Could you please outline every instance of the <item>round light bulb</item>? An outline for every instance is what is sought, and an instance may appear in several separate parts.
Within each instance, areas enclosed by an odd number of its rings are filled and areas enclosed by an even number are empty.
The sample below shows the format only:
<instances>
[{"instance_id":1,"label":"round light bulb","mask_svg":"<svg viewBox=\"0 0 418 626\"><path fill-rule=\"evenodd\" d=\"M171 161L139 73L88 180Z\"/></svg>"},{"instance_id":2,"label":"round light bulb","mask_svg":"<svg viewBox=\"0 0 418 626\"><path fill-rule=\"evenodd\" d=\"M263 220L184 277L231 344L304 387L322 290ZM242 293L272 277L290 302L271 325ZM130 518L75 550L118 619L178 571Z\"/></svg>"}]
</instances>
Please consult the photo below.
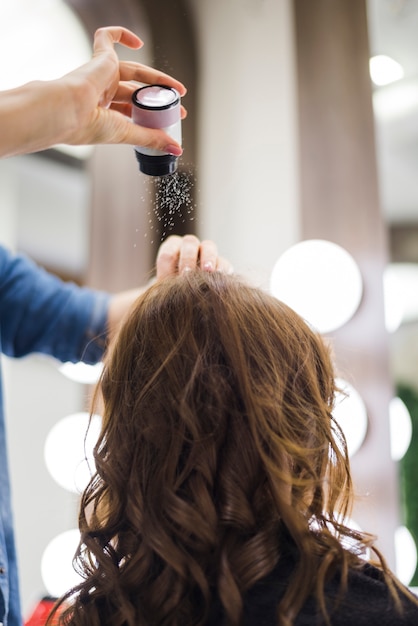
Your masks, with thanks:
<instances>
[{"instance_id":1,"label":"round light bulb","mask_svg":"<svg viewBox=\"0 0 418 626\"><path fill-rule=\"evenodd\" d=\"M99 436L101 428L101 417L94 414L89 425L90 417L88 413L78 413L66 417L57 422L50 431L45 442L44 455L46 466L53 479L63 488L74 493L80 493L84 490L95 471L95 467L93 455L93 449Z\"/></svg>"},{"instance_id":2,"label":"round light bulb","mask_svg":"<svg viewBox=\"0 0 418 626\"><path fill-rule=\"evenodd\" d=\"M85 363L79 362L78 363L66 362L59 366L59 371L70 380L84 384L91 385L95 385L99 381L103 368L103 363L101 362L94 365L90 365Z\"/></svg>"},{"instance_id":3,"label":"round light bulb","mask_svg":"<svg viewBox=\"0 0 418 626\"><path fill-rule=\"evenodd\" d=\"M336 385L340 390L336 395L336 400L333 415L344 434L346 438L348 453L351 458L360 448L366 436L368 424L367 410L363 400L357 390L345 380L340 379L336 379Z\"/></svg>"},{"instance_id":4,"label":"round light bulb","mask_svg":"<svg viewBox=\"0 0 418 626\"><path fill-rule=\"evenodd\" d=\"M54 597L59 597L82 581L80 575L74 570L72 562L80 540L80 534L78 529L73 529L64 532L52 539L45 549L41 559L41 573L42 579L48 594Z\"/></svg>"},{"instance_id":5,"label":"round light bulb","mask_svg":"<svg viewBox=\"0 0 418 626\"><path fill-rule=\"evenodd\" d=\"M408 585L412 578L416 570L417 564L417 548L414 540L409 530L405 526L401 526L395 530L395 539L396 574L404 585Z\"/></svg>"},{"instance_id":6,"label":"round light bulb","mask_svg":"<svg viewBox=\"0 0 418 626\"><path fill-rule=\"evenodd\" d=\"M360 303L362 295L362 279L358 266L351 255L342 247L330 241L318 240L306 240L295 245L286 251L276 262L271 275L271 291L274 296L286 303L318 331L324 333L330 332L344 325L355 313Z\"/></svg>"},{"instance_id":7,"label":"round light bulb","mask_svg":"<svg viewBox=\"0 0 418 626\"><path fill-rule=\"evenodd\" d=\"M385 306L385 313L386 327L389 332L395 332L403 322L415 321L418 320L418 263L391 263L385 269L383 279Z\"/></svg>"},{"instance_id":8,"label":"round light bulb","mask_svg":"<svg viewBox=\"0 0 418 626\"><path fill-rule=\"evenodd\" d=\"M74 11L62 0L36 0L3 0L0 4L0 21L4 26L0 43L0 52L7 62L3 64L0 80L0 90L10 89L34 80L52 80L62 76L87 62L91 56L91 45L88 34ZM20 37L15 37L18 30Z\"/></svg>"},{"instance_id":9,"label":"round light bulb","mask_svg":"<svg viewBox=\"0 0 418 626\"><path fill-rule=\"evenodd\" d=\"M395 397L391 401L389 405L390 433L391 455L393 460L397 461L401 460L407 451L411 441L413 428L410 414L405 404L399 397Z\"/></svg>"}]
</instances>

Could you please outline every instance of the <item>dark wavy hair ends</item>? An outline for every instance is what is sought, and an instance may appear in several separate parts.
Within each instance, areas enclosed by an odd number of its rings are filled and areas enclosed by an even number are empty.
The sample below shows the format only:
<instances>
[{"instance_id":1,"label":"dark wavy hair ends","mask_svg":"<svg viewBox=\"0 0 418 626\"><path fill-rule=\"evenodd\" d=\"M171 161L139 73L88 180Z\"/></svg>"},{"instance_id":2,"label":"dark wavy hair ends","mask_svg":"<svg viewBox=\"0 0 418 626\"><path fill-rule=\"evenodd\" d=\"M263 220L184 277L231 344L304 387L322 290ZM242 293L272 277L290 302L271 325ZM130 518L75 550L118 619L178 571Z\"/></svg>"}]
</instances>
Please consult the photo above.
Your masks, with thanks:
<instances>
[{"instance_id":1,"label":"dark wavy hair ends","mask_svg":"<svg viewBox=\"0 0 418 626\"><path fill-rule=\"evenodd\" d=\"M276 567L289 538L297 548L299 559L277 608L277 624L290 625L310 594L314 594L327 620L324 586L328 576L338 568L343 589L349 567L360 567L360 554L373 541L368 535L350 530L342 521L350 512L352 489L345 439L332 416L335 388L333 365L325 342L291 309L262 290L226 274L194 271L155 283L137 302L108 353L100 385L103 419L102 431L95 450L96 473L82 496L80 519L81 543L75 561L85 580L60 601L66 609L58 620L61 624L83 626L186 626L206 624L215 601L222 609L225 624L236 626L241 623L244 593ZM357 544L358 550L343 549L344 537Z\"/></svg>"}]
</instances>

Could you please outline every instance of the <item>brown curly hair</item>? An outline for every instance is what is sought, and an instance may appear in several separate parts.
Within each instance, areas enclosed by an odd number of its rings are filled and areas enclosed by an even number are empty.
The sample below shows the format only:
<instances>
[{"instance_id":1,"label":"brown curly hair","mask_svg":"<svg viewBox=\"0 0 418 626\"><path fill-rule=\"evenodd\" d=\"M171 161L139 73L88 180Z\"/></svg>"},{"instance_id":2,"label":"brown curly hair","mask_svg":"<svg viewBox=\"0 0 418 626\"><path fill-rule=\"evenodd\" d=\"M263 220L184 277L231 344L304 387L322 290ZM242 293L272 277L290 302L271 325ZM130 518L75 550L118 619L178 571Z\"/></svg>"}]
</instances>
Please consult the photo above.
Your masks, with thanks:
<instances>
[{"instance_id":1,"label":"brown curly hair","mask_svg":"<svg viewBox=\"0 0 418 626\"><path fill-rule=\"evenodd\" d=\"M76 560L85 580L61 601L70 603L59 623L80 626L186 626L206 624L214 598L221 604L227 625L238 626L242 621L244 593L271 572L279 561L287 535L297 547L299 560L277 609L277 624L291 625L309 595L314 594L327 621L324 587L327 578L338 569L343 590L350 567L360 567L360 554L372 541L371 536L348 529L343 522L351 507L352 489L345 439L332 415L335 391L334 372L328 349L323 340L291 309L262 290L226 274L195 271L155 283L137 302L108 354L100 386L104 407L102 432L95 450L96 473L82 497L80 519L81 541ZM344 537L356 545L357 549L344 549Z\"/></svg>"}]
</instances>

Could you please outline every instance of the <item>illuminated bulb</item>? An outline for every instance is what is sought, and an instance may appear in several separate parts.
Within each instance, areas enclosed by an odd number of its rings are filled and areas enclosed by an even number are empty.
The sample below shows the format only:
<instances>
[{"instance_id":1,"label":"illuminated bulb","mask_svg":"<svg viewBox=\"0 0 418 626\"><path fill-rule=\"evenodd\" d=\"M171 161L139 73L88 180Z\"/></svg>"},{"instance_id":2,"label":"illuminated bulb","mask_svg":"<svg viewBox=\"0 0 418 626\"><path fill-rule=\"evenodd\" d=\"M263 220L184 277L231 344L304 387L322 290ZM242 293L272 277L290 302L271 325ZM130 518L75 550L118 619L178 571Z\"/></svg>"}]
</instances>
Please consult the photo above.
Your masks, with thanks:
<instances>
[{"instance_id":1,"label":"illuminated bulb","mask_svg":"<svg viewBox=\"0 0 418 626\"><path fill-rule=\"evenodd\" d=\"M395 397L391 401L389 405L390 433L391 455L393 460L398 461L402 459L409 447L412 436L412 424L409 412L405 404L399 397Z\"/></svg>"},{"instance_id":2,"label":"illuminated bulb","mask_svg":"<svg viewBox=\"0 0 418 626\"><path fill-rule=\"evenodd\" d=\"M60 77L86 62L91 57L91 45L87 34L73 10L61 0L3 0L0 4L0 23L4 26L0 43L0 53L7 62L3 64L0 79L0 90L10 89L34 80L50 80ZM19 37L15 36L19 31Z\"/></svg>"},{"instance_id":3,"label":"illuminated bulb","mask_svg":"<svg viewBox=\"0 0 418 626\"><path fill-rule=\"evenodd\" d=\"M51 540L44 551L41 560L41 575L46 589L49 595L53 597L59 597L71 588L82 582L82 578L75 571L72 564L73 559L80 540L80 534L77 528L62 533Z\"/></svg>"},{"instance_id":4,"label":"illuminated bulb","mask_svg":"<svg viewBox=\"0 0 418 626\"><path fill-rule=\"evenodd\" d=\"M98 363L94 365L91 365L80 362L76 363L66 362L59 367L59 371L68 378L73 381L89 385L93 385L98 382L103 369L103 363Z\"/></svg>"},{"instance_id":5,"label":"illuminated bulb","mask_svg":"<svg viewBox=\"0 0 418 626\"><path fill-rule=\"evenodd\" d=\"M341 391L336 394L336 400L333 415L343 432L347 442L348 453L351 458L359 449L365 438L367 432L368 422L366 406L357 390L347 382L341 379L336 379L336 384Z\"/></svg>"},{"instance_id":6,"label":"illuminated bulb","mask_svg":"<svg viewBox=\"0 0 418 626\"><path fill-rule=\"evenodd\" d=\"M384 275L384 280L385 316L387 331L394 332L398 329L402 322L418 320L418 264L414 263L392 263L385 268Z\"/></svg>"},{"instance_id":7,"label":"illuminated bulb","mask_svg":"<svg viewBox=\"0 0 418 626\"><path fill-rule=\"evenodd\" d=\"M324 333L332 331L344 325L355 313L360 303L362 295L362 278L357 264L347 251L333 242L321 240L308 240L299 243L287 250L278 260L273 269L270 283L271 293L291 307L318 331Z\"/></svg>"},{"instance_id":8,"label":"illuminated bulb","mask_svg":"<svg viewBox=\"0 0 418 626\"><path fill-rule=\"evenodd\" d=\"M373 94L373 107L376 118L381 122L397 120L412 113L414 115L418 104L418 86L415 81L411 80L408 81L404 80L403 81L386 86L385 89L375 90Z\"/></svg>"},{"instance_id":9,"label":"illuminated bulb","mask_svg":"<svg viewBox=\"0 0 418 626\"><path fill-rule=\"evenodd\" d=\"M385 268L383 276L384 300L385 325L388 332L393 333L399 328L403 320L404 314L403 291L399 279L399 277L393 266L390 265Z\"/></svg>"},{"instance_id":10,"label":"illuminated bulb","mask_svg":"<svg viewBox=\"0 0 418 626\"><path fill-rule=\"evenodd\" d=\"M416 570L417 564L417 550L415 542L409 530L404 525L396 529L394 538L395 542L396 570L396 574L403 584L408 585L412 578Z\"/></svg>"},{"instance_id":11,"label":"illuminated bulb","mask_svg":"<svg viewBox=\"0 0 418 626\"><path fill-rule=\"evenodd\" d=\"M93 449L99 436L101 428L101 417L94 414L89 427L89 413L78 413L66 417L57 422L50 431L45 442L44 455L46 466L53 479L63 488L74 493L80 493L84 490L95 470L93 455Z\"/></svg>"},{"instance_id":12,"label":"illuminated bulb","mask_svg":"<svg viewBox=\"0 0 418 626\"><path fill-rule=\"evenodd\" d=\"M370 59L369 64L371 79L376 86L384 86L401 79L405 75L402 66L392 58L385 55L376 55Z\"/></svg>"}]
</instances>

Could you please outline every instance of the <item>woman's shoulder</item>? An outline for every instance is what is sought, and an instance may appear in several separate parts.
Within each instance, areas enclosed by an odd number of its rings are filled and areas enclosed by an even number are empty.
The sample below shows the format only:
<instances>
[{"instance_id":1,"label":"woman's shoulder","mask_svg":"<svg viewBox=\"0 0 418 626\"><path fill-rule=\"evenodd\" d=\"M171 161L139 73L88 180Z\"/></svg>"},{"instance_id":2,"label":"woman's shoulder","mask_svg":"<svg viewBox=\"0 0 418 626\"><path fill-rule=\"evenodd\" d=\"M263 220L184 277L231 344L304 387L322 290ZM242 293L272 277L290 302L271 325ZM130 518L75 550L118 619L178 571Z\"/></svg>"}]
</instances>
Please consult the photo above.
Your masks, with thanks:
<instances>
[{"instance_id":1,"label":"woman's shoulder","mask_svg":"<svg viewBox=\"0 0 418 626\"><path fill-rule=\"evenodd\" d=\"M369 626L373 624L380 626L418 626L418 606L406 595L399 591L399 596L401 611L398 610L382 570L365 561L359 567L350 569L347 579L347 589L344 595L339 595L341 578L338 572L325 586L325 598L331 626ZM282 556L274 569L247 591L244 597L244 605L243 626L277 626L277 607L291 580L296 561L292 553ZM310 595L294 622L294 626L326 626L315 597ZM212 605L211 615L207 626L223 625L221 605L218 598Z\"/></svg>"},{"instance_id":2,"label":"woman's shoulder","mask_svg":"<svg viewBox=\"0 0 418 626\"><path fill-rule=\"evenodd\" d=\"M396 602L383 573L381 569L371 564L366 562L362 567L351 569L348 578L347 592L342 602L341 610L350 608L355 610L356 617L363 611L365 616L369 616L369 624L374 620L381 626L391 626L395 624L401 626L418 626L418 604L413 601L406 588L395 589L400 603ZM363 624L359 618L354 621L340 622L344 624Z\"/></svg>"},{"instance_id":3,"label":"woman's shoulder","mask_svg":"<svg viewBox=\"0 0 418 626\"><path fill-rule=\"evenodd\" d=\"M365 563L361 567L349 570L346 594L339 596L340 578L338 574L327 583L325 589L325 598L332 626L369 626L373 624L384 626L418 626L418 606L406 595L399 593L401 611L399 611L387 585L382 571L369 563ZM244 625L277 626L277 607L291 576L292 564L282 560L268 576L253 587L246 595L244 606ZM314 597L309 597L295 621L294 626L320 626L325 624Z\"/></svg>"}]
</instances>

